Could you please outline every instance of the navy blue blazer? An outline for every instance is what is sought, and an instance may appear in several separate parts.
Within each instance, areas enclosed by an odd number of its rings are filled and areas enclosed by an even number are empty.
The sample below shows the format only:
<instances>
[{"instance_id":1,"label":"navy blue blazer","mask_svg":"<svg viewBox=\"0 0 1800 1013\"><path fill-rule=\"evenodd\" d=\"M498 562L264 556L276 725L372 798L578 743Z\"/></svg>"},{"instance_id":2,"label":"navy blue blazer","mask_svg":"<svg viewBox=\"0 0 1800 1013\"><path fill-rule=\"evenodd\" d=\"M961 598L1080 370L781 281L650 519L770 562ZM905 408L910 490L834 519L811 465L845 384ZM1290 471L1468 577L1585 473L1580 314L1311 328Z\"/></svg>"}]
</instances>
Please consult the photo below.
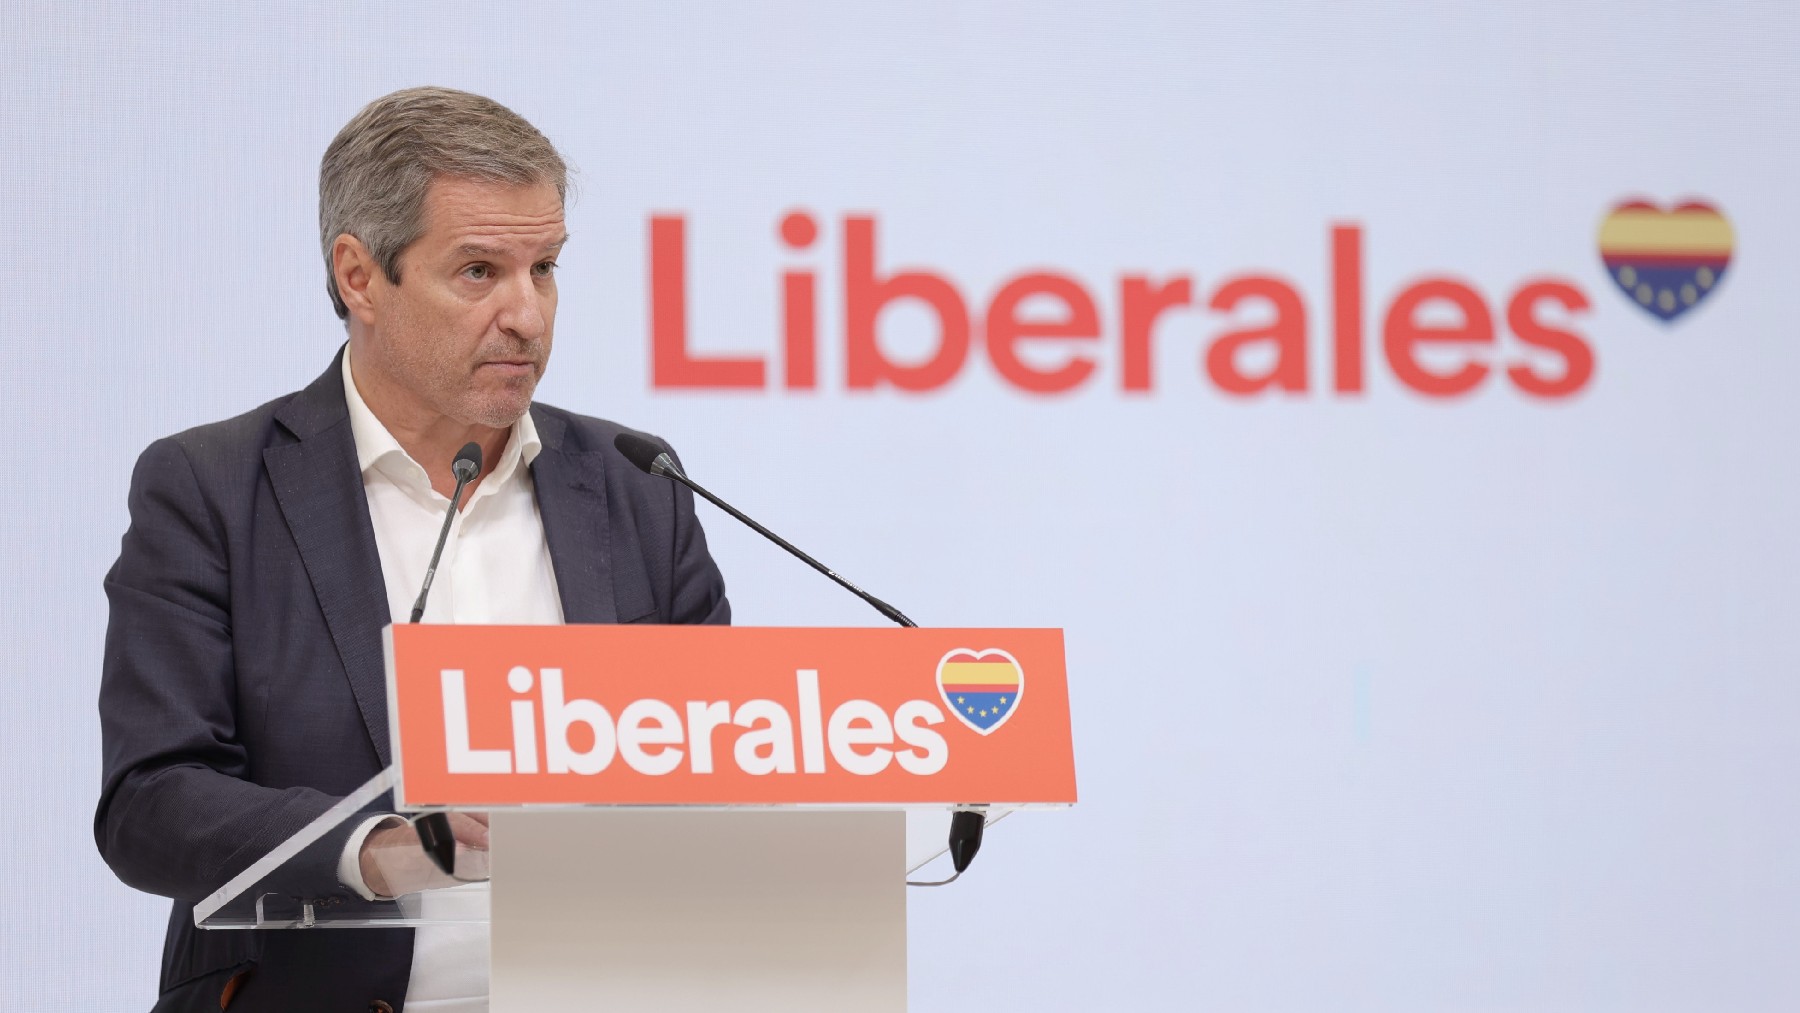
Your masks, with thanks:
<instances>
[{"instance_id":1,"label":"navy blue blazer","mask_svg":"<svg viewBox=\"0 0 1800 1013\"><path fill-rule=\"evenodd\" d=\"M241 416L156 441L138 460L129 491L130 527L104 584L110 607L99 702L105 758L94 832L100 852L121 881L173 899L156 1010L216 1010L229 981L232 1011L361 1011L403 1007L412 954L412 930L206 931L194 927L191 907L390 763L381 632L391 616L354 445L338 361L310 385ZM613 449L619 425L538 404L530 408L543 447L530 470L567 622L728 623L730 607L686 488L639 471ZM294 867L288 889L322 899L350 896L335 875L348 826Z\"/></svg>"}]
</instances>

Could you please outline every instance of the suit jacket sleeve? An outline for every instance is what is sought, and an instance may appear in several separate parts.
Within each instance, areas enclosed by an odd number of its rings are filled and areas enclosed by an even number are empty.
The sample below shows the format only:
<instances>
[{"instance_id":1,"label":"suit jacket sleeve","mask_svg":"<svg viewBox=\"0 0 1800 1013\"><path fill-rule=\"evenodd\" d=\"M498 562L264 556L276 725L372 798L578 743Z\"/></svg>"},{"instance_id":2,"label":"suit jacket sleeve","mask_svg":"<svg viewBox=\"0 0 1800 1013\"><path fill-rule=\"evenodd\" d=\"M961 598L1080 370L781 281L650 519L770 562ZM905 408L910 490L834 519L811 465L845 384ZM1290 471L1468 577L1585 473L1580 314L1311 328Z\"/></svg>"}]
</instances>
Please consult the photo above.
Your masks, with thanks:
<instances>
[{"instance_id":1,"label":"suit jacket sleeve","mask_svg":"<svg viewBox=\"0 0 1800 1013\"><path fill-rule=\"evenodd\" d=\"M334 804L334 797L309 788L272 789L252 783L247 753L239 738L227 541L221 515L207 502L185 450L171 438L152 444L138 460L129 492L130 527L104 584L110 607L99 702L103 744L103 785L95 819L95 839L106 862L127 885L192 903L204 897ZM330 835L284 872L285 886L309 895L341 894L334 863L352 822L340 833Z\"/></svg>"}]
</instances>

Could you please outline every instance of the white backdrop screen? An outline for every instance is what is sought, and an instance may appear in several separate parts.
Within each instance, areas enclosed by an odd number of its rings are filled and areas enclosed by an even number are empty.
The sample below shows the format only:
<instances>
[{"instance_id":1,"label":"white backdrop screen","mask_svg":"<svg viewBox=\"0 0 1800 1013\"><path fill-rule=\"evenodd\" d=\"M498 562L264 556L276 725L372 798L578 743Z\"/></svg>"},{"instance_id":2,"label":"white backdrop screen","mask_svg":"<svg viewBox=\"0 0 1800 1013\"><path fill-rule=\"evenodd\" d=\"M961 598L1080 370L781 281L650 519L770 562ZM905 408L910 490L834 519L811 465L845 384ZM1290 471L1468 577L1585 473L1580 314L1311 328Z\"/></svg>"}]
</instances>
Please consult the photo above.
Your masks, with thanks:
<instances>
[{"instance_id":1,"label":"white backdrop screen","mask_svg":"<svg viewBox=\"0 0 1800 1013\"><path fill-rule=\"evenodd\" d=\"M93 850L103 573L118 549L130 463L154 437L245 410L316 377L343 336L326 300L316 233L316 167L326 142L362 104L397 87L438 83L491 94L537 123L579 168L554 358L542 399L666 435L697 477L926 624L1066 627L1082 804L1005 824L964 883L911 897L911 999L918 1010L1063 1009L1687 1011L1792 1009L1800 1004L1800 815L1789 779L1800 766L1795 321L1800 18L1790 4L1215 4L597 5L61 5L14 0L0 16L0 244L8 518L0 528L0 1006L36 1010L149 1007L167 903L120 887ZM742 623L873 624L879 617L718 514L703 514Z\"/></svg>"}]
</instances>

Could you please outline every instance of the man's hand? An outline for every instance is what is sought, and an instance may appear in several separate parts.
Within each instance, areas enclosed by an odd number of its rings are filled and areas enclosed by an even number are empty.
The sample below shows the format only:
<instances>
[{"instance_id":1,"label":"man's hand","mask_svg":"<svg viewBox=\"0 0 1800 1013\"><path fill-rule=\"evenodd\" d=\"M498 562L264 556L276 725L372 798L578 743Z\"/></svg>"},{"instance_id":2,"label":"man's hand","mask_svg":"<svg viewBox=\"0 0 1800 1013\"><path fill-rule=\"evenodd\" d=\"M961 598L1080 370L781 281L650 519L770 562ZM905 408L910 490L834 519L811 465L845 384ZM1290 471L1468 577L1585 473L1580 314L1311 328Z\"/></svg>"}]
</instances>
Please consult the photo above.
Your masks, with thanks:
<instances>
[{"instance_id":1,"label":"man's hand","mask_svg":"<svg viewBox=\"0 0 1800 1013\"><path fill-rule=\"evenodd\" d=\"M421 846L415 828L404 822L379 827L368 834L359 853L360 868L365 885L379 897L390 898L429 889L443 888L474 880L485 880L488 875L488 815L484 812L450 812L448 816L456 846L455 877L445 876Z\"/></svg>"}]
</instances>

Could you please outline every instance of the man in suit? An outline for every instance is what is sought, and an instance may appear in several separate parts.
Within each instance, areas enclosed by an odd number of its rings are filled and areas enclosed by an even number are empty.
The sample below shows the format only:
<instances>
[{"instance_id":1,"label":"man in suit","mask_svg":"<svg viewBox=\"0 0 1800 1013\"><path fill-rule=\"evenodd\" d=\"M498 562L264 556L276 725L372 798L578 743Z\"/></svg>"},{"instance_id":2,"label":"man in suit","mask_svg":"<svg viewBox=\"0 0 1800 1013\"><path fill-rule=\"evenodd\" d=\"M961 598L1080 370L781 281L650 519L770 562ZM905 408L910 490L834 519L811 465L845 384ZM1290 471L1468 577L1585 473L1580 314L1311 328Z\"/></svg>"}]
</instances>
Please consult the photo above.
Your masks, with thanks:
<instances>
[{"instance_id":1,"label":"man in suit","mask_svg":"<svg viewBox=\"0 0 1800 1013\"><path fill-rule=\"evenodd\" d=\"M730 606L685 489L635 470L611 445L621 426L531 402L551 349L566 170L553 145L525 120L489 99L440 88L399 91L367 106L334 139L321 164L321 239L332 301L349 339L326 372L306 388L237 417L154 442L140 458L130 486L131 524L105 586L111 607L100 696L105 774L94 830L103 857L126 884L174 898L156 1010L485 1010L485 936L443 928L307 932L196 930L191 907L389 764L381 629L407 615L454 485L450 463L464 443L480 444L485 467L464 498L425 619L438 622L728 623ZM371 856L410 842L410 826L351 821L292 863L285 886L324 905L393 896L419 884L389 881ZM479 848L486 834L478 818L460 818L457 838Z\"/></svg>"}]
</instances>

